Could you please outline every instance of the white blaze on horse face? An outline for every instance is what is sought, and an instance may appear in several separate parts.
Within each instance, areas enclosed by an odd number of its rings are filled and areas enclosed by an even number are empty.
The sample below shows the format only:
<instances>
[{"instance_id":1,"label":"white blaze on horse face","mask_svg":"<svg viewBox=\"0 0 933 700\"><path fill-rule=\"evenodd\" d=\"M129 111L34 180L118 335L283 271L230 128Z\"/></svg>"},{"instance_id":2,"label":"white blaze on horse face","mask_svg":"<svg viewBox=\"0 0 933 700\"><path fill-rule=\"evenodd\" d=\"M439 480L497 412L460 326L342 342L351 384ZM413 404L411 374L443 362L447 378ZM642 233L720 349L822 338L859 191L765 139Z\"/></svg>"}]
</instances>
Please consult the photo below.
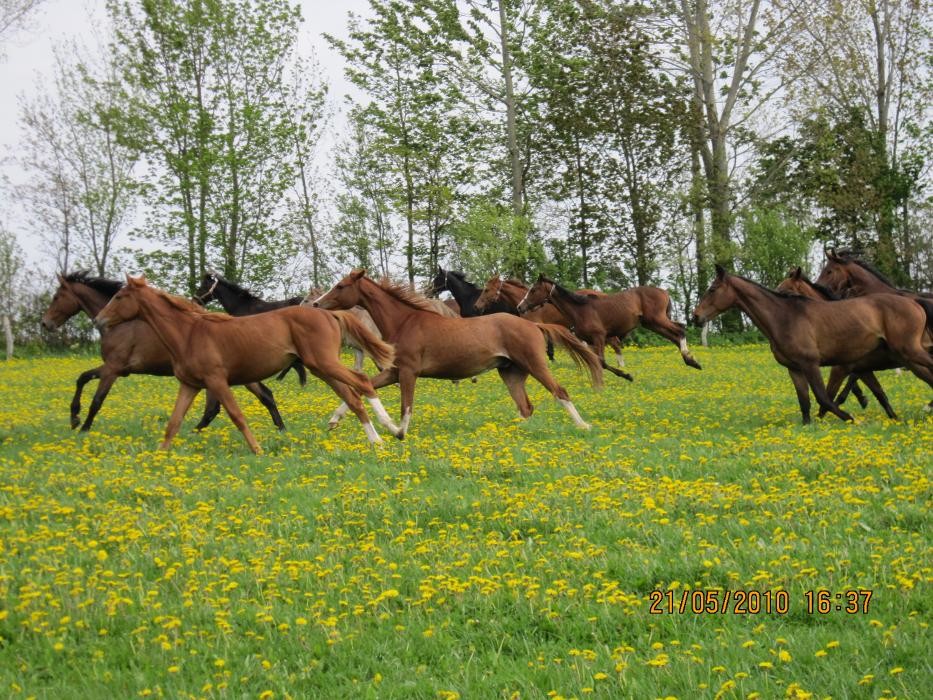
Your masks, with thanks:
<instances>
[{"instance_id":1,"label":"white blaze on horse face","mask_svg":"<svg viewBox=\"0 0 933 700\"><path fill-rule=\"evenodd\" d=\"M327 296L337 288L337 283L332 288L312 302L312 306L316 306Z\"/></svg>"},{"instance_id":2,"label":"white blaze on horse face","mask_svg":"<svg viewBox=\"0 0 933 700\"><path fill-rule=\"evenodd\" d=\"M378 420L395 435L398 436L400 432L400 428L390 418L381 401L378 397L367 397L369 402L377 416ZM402 433L403 435L403 429L401 429Z\"/></svg>"},{"instance_id":3,"label":"white blaze on horse face","mask_svg":"<svg viewBox=\"0 0 933 700\"><path fill-rule=\"evenodd\" d=\"M518 304L516 308L522 308L522 306L526 304L529 295L531 290L531 288L526 289L526 293Z\"/></svg>"},{"instance_id":4,"label":"white blaze on horse face","mask_svg":"<svg viewBox=\"0 0 933 700\"><path fill-rule=\"evenodd\" d=\"M589 430L591 426L583 420L572 402L569 400L558 399L559 403L565 408L578 428Z\"/></svg>"}]
</instances>

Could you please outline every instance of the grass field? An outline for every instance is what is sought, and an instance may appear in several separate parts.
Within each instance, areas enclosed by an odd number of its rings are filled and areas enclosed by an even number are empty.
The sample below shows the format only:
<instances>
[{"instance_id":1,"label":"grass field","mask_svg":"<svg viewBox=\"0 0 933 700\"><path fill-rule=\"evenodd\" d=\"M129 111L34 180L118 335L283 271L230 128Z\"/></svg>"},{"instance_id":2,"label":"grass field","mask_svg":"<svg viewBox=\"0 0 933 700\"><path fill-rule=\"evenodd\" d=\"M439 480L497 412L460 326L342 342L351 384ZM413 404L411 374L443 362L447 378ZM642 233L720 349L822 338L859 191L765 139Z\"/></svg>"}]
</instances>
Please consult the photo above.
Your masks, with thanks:
<instances>
[{"instance_id":1,"label":"grass field","mask_svg":"<svg viewBox=\"0 0 933 700\"><path fill-rule=\"evenodd\" d=\"M253 397L236 390L266 455L256 458L224 415L199 435L190 413L172 453L155 452L177 388L175 380L137 377L118 380L90 435L68 430L67 409L76 375L96 363L93 358L16 361L0 364L0 697L75 698L187 697L320 698L824 698L931 697L931 543L929 514L933 419L921 410L930 392L910 375L881 377L903 421L888 422L875 402L865 412L852 403L855 425L830 418L802 428L791 382L764 345L697 350L704 372L687 369L672 346L626 351L634 385L609 376L601 394L591 390L565 357L555 370L593 430L582 434L537 383L528 387L537 413L522 423L495 372L459 386L427 379L419 384L410 436L372 450L352 415L330 434L323 429L336 397L315 379L302 392L293 378L273 386L289 431L279 435ZM807 611L806 591L863 591L854 614L834 609L850 601L829 597L829 612ZM397 416L398 390L381 391L389 410ZM665 591L660 615L650 612L653 590ZM762 612L735 613L739 599Z\"/></svg>"}]
</instances>

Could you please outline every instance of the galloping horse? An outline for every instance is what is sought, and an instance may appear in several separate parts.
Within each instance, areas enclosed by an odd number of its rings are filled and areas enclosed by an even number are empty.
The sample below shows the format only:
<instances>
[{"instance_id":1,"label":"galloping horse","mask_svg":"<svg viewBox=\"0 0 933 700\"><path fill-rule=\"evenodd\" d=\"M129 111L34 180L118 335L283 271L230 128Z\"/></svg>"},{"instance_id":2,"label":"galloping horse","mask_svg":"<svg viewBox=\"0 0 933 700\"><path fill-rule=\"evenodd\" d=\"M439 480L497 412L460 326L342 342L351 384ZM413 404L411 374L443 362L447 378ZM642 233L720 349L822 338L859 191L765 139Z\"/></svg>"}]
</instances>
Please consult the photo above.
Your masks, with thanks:
<instances>
[{"instance_id":1,"label":"galloping horse","mask_svg":"<svg viewBox=\"0 0 933 700\"><path fill-rule=\"evenodd\" d=\"M104 364L79 375L75 394L72 400L70 422L73 429L78 426L83 388L92 378L100 380L81 431L88 431L116 379L133 374L172 376L171 356L160 339L147 324L139 321L131 321L111 328L101 337L101 353ZM92 320L124 285L119 281L89 276L87 272L76 272L64 276L58 275L59 285L41 321L46 330L54 330L83 310ZM272 393L264 384L258 382L245 385L268 410L275 425L282 431L284 426ZM219 412L221 403L208 391L204 414L196 427L199 431L209 425Z\"/></svg>"},{"instance_id":2,"label":"galloping horse","mask_svg":"<svg viewBox=\"0 0 933 700\"><path fill-rule=\"evenodd\" d=\"M514 309L507 303L494 303L485 308L479 310L476 306L476 302L482 292L478 287L466 279L464 273L456 271L446 271L439 267L431 282L428 293L435 296L442 291L449 291L458 304L460 317L473 317L491 313L515 313Z\"/></svg>"},{"instance_id":3,"label":"galloping horse","mask_svg":"<svg viewBox=\"0 0 933 700\"><path fill-rule=\"evenodd\" d=\"M490 304L503 301L514 309L514 313L518 314L518 305L528 291L528 287L518 280L514 279L505 279L499 276L493 276L488 280L475 304L476 308L482 311ZM538 323L555 323L572 329L572 320L555 306L548 303L519 315ZM614 336L608 336L605 341L614 351L618 368L625 366L621 351L621 338ZM604 292L588 289L578 289L577 294L600 296L605 296Z\"/></svg>"},{"instance_id":4,"label":"galloping horse","mask_svg":"<svg viewBox=\"0 0 933 700\"><path fill-rule=\"evenodd\" d=\"M171 354L173 371L180 384L175 406L167 426L161 449L168 449L193 399L201 389L207 389L216 395L255 454L262 453L230 389L231 385L255 382L288 367L296 356L316 376L326 382L350 407L360 420L371 443L381 442L358 395L366 396L381 422L395 434L399 431L387 414L366 375L350 370L339 361L341 333L353 334L380 367L391 366L394 356L393 348L372 335L352 314L323 312L310 308L288 307L253 316L237 317L206 312L191 302L148 286L145 279L127 277L127 283L94 319L98 327L106 328L138 318L149 325Z\"/></svg>"},{"instance_id":5,"label":"galloping horse","mask_svg":"<svg viewBox=\"0 0 933 700\"><path fill-rule=\"evenodd\" d=\"M542 274L517 306L520 312L536 308L549 301L571 319L574 333L592 344L597 355L602 359L607 337L613 336L624 337L639 325L655 332L677 345L686 364L697 369L702 368L689 352L684 327L670 318L671 305L670 298L666 291L655 287L637 287L617 293L601 296L578 294L565 289ZM603 367L631 381L630 376L606 365L603 358Z\"/></svg>"},{"instance_id":6,"label":"galloping horse","mask_svg":"<svg viewBox=\"0 0 933 700\"><path fill-rule=\"evenodd\" d=\"M878 366L869 371L857 372L852 373L843 391L837 395L838 388L846 377L843 367L837 366L832 367L827 385L827 394L840 407L850 391L855 395L863 409L867 407L867 400L857 385L857 380L861 379L870 389L889 418L896 420L897 416L893 410L883 389L874 374L874 370L888 369L901 366L897 360L881 358ZM776 291L790 293L822 301L838 301L840 298L825 287L809 280L803 273L799 266L789 272L787 277L777 286ZM821 406L819 416L826 415Z\"/></svg>"},{"instance_id":7,"label":"galloping horse","mask_svg":"<svg viewBox=\"0 0 933 700\"><path fill-rule=\"evenodd\" d=\"M248 290L222 277L213 271L209 271L202 276L200 285L193 297L198 303L205 306L212 300L218 301L227 313L233 316L246 316L301 304L304 298L300 296L282 300L271 301L263 300ZM350 347L354 354L354 370L363 371L364 353L363 348L355 346L355 341L349 337L344 337L344 344ZM370 331L378 336L378 330L364 309L357 308L350 310ZM297 359L290 368L296 371L304 384L305 368Z\"/></svg>"},{"instance_id":8,"label":"galloping horse","mask_svg":"<svg viewBox=\"0 0 933 700\"><path fill-rule=\"evenodd\" d=\"M731 275L717 265L717 277L700 301L694 313L694 322L699 325L708 321L729 308L736 307L747 314L769 340L774 358L788 370L795 387L804 425L810 422L810 401L808 389L812 390L820 406L846 421L852 417L837 406L827 392L819 369L821 365L843 365L847 375L863 361L871 361L875 352L885 347L900 358L912 372L933 387L933 356L922 347L921 339L926 328L933 320L926 310L913 300L889 294L878 294L830 303L824 303L800 296L773 291L742 277Z\"/></svg>"},{"instance_id":9,"label":"galloping horse","mask_svg":"<svg viewBox=\"0 0 933 700\"><path fill-rule=\"evenodd\" d=\"M500 313L469 318L449 318L439 315L425 298L402 286L385 281L378 283L365 277L365 270L354 270L313 303L323 309L345 309L359 304L367 309L386 339L396 345L396 367L384 370L373 379L373 386L378 388L396 383L400 385L402 410L401 433L406 432L412 416L415 384L418 377L445 379L464 379L496 367L522 417L528 418L534 411L524 387L529 374L539 381L567 411L578 427L587 428L564 388L555 381L548 369L541 337L545 336L568 350L575 361L588 370L592 384L599 387L602 377L598 360L588 348L564 328L556 325L538 325L513 315ZM336 425L346 409L341 405L331 419L331 425Z\"/></svg>"},{"instance_id":10,"label":"galloping horse","mask_svg":"<svg viewBox=\"0 0 933 700\"><path fill-rule=\"evenodd\" d=\"M837 252L833 249L824 250L827 261L818 278L816 283L827 287L839 297L854 297L872 293L891 293L919 299L933 300L933 294L900 289L868 263L860 259L850 252L844 251Z\"/></svg>"}]
</instances>

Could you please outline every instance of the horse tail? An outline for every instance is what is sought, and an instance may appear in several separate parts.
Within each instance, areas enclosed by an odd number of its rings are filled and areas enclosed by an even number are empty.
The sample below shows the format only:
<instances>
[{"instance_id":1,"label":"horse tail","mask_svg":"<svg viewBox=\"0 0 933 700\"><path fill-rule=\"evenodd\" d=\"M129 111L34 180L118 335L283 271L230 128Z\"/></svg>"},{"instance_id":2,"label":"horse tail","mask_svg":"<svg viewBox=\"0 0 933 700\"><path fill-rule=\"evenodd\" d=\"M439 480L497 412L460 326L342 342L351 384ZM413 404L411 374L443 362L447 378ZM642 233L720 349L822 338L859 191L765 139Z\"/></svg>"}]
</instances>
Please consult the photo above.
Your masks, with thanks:
<instances>
[{"instance_id":1,"label":"horse tail","mask_svg":"<svg viewBox=\"0 0 933 700\"><path fill-rule=\"evenodd\" d=\"M375 363L381 371L394 366L395 354L395 348L381 339L370 330L350 311L330 311L331 315L336 319L340 327L342 336L351 338Z\"/></svg>"},{"instance_id":2,"label":"horse tail","mask_svg":"<svg viewBox=\"0 0 933 700\"><path fill-rule=\"evenodd\" d=\"M924 309L926 316L926 327L928 331L933 331L933 299L928 299L917 296L916 301Z\"/></svg>"},{"instance_id":3,"label":"horse tail","mask_svg":"<svg viewBox=\"0 0 933 700\"><path fill-rule=\"evenodd\" d=\"M600 360L585 343L575 336L566 327L555 324L540 324L536 324L548 342L562 347L567 350L576 364L588 372L592 386L599 388L603 386L603 375L602 364Z\"/></svg>"}]
</instances>

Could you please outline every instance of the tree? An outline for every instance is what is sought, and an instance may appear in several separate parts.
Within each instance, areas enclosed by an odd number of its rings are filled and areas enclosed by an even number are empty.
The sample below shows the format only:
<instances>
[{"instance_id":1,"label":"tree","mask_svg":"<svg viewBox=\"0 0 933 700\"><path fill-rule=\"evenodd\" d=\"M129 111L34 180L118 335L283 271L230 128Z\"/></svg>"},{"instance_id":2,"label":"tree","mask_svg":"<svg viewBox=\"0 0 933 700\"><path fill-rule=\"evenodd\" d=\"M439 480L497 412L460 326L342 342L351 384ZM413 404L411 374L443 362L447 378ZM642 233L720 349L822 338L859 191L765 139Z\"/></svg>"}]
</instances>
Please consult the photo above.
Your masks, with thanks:
<instances>
[{"instance_id":1,"label":"tree","mask_svg":"<svg viewBox=\"0 0 933 700\"><path fill-rule=\"evenodd\" d=\"M740 269L757 281L769 287L776 287L786 275L788 269L798 266L805 261L812 242L810 232L796 224L793 220L785 217L776 208L767 210L748 210L742 213L742 240L738 250L738 261Z\"/></svg>"},{"instance_id":2,"label":"tree","mask_svg":"<svg viewBox=\"0 0 933 700\"><path fill-rule=\"evenodd\" d=\"M155 166L156 183L149 191L150 216L146 235L163 247L145 259L192 292L201 274L209 265L221 268L226 276L260 285L271 277L281 261L297 253L295 242L277 228L284 194L294 181L295 122L290 107L303 98L289 94L283 76L293 57L301 13L287 0L185 0L147 0L139 6L109 0L108 9L115 27L112 49L123 80L126 102L120 123L122 138Z\"/></svg>"},{"instance_id":3,"label":"tree","mask_svg":"<svg viewBox=\"0 0 933 700\"><path fill-rule=\"evenodd\" d=\"M878 173L872 186L877 199L874 208L874 244L878 266L905 284L909 281L911 264L910 217L911 203L918 202L920 161L931 151L929 120L933 85L930 74L931 4L923 0L859 0L849 3L804 3L797 0L782 0L782 4L799 19L800 32L788 37L782 64L786 76L792 78L789 102L797 120L811 119L815 110L837 115L862 115L871 143Z\"/></svg>"},{"instance_id":4,"label":"tree","mask_svg":"<svg viewBox=\"0 0 933 700\"><path fill-rule=\"evenodd\" d=\"M23 266L23 254L13 235L0 223L0 312L6 345L6 359L11 360L14 348L14 341L12 327L12 319L14 315L18 299L19 279Z\"/></svg>"},{"instance_id":5,"label":"tree","mask_svg":"<svg viewBox=\"0 0 933 700\"><path fill-rule=\"evenodd\" d=\"M0 47L16 31L26 25L30 17L42 4L45 0L0 0ZM4 57L0 48L0 58Z\"/></svg>"},{"instance_id":6,"label":"tree","mask_svg":"<svg viewBox=\"0 0 933 700\"><path fill-rule=\"evenodd\" d=\"M21 98L20 122L24 137L16 159L29 178L14 189L18 198L26 204L33 226L55 255L59 272L68 271L72 266L89 262L100 277L105 275L116 243L131 210L134 194L133 172L136 157L118 142L114 121L119 103L112 64L103 56L92 57L75 44L56 48L54 73L47 89L31 99Z\"/></svg>"}]
</instances>

